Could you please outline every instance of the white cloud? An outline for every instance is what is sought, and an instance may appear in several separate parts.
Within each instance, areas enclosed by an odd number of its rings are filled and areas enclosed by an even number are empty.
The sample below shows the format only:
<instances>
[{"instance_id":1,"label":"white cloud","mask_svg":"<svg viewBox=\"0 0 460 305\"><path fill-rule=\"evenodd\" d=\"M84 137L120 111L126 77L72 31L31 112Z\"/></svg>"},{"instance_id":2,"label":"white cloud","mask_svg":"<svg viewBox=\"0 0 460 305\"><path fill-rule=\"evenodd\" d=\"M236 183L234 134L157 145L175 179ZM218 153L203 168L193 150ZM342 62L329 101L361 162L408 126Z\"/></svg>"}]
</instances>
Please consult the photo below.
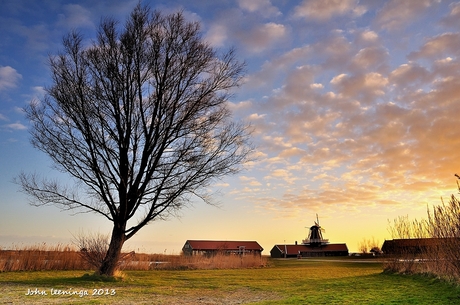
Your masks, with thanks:
<instances>
[{"instance_id":1,"label":"white cloud","mask_svg":"<svg viewBox=\"0 0 460 305\"><path fill-rule=\"evenodd\" d=\"M310 88L315 89L322 89L324 88L323 84L319 83L312 83L314 84L310 84Z\"/></svg>"},{"instance_id":2,"label":"white cloud","mask_svg":"<svg viewBox=\"0 0 460 305\"><path fill-rule=\"evenodd\" d=\"M378 35L376 32L369 30L365 30L364 32L360 33L360 38L364 40L364 41L371 42L376 42L379 36Z\"/></svg>"},{"instance_id":3,"label":"white cloud","mask_svg":"<svg viewBox=\"0 0 460 305\"><path fill-rule=\"evenodd\" d=\"M43 97L46 93L46 91L44 87L40 86L36 86L32 87L32 89L33 92L35 97Z\"/></svg>"},{"instance_id":4,"label":"white cloud","mask_svg":"<svg viewBox=\"0 0 460 305\"><path fill-rule=\"evenodd\" d=\"M27 128L26 126L19 122L15 122L17 123L14 123L6 125L7 128L15 130L26 130Z\"/></svg>"},{"instance_id":5,"label":"white cloud","mask_svg":"<svg viewBox=\"0 0 460 305\"><path fill-rule=\"evenodd\" d=\"M5 91L3 90L11 89L17 87L19 80L22 79L22 75L18 73L15 69L9 66L0 66L0 91Z\"/></svg>"},{"instance_id":6,"label":"white cloud","mask_svg":"<svg viewBox=\"0 0 460 305\"><path fill-rule=\"evenodd\" d=\"M262 114L254 113L249 116L248 117L249 120L253 121L258 120L262 120L266 115L267 114Z\"/></svg>"}]
</instances>

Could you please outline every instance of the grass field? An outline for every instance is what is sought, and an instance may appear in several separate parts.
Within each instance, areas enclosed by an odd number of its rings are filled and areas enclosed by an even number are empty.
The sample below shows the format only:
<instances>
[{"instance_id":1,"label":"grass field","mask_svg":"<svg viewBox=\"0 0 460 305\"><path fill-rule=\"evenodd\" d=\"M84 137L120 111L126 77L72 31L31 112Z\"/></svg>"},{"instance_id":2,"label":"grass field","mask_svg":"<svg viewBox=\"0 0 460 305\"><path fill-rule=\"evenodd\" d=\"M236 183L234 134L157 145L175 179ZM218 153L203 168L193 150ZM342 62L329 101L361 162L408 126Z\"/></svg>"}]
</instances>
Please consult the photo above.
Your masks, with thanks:
<instances>
[{"instance_id":1,"label":"grass field","mask_svg":"<svg viewBox=\"0 0 460 305\"><path fill-rule=\"evenodd\" d=\"M248 269L183 270L124 271L123 280L113 281L101 281L96 278L83 275L91 271L54 271L8 272L0 273L0 304L297 304L455 304L460 302L460 288L430 277L418 276L408 276L382 273L381 263L352 261L322 261L303 259L301 260L269 260L269 267ZM77 293L67 295L61 293Z\"/></svg>"}]
</instances>

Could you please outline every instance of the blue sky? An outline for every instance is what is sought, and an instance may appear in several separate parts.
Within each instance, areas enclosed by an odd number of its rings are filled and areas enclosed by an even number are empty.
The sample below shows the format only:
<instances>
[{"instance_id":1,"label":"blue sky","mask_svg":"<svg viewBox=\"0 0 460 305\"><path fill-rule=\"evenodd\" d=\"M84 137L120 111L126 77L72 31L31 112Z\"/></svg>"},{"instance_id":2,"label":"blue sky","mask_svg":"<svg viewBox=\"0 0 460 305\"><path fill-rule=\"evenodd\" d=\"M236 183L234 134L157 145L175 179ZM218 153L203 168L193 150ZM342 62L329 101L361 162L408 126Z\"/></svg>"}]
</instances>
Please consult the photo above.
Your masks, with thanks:
<instances>
[{"instance_id":1,"label":"blue sky","mask_svg":"<svg viewBox=\"0 0 460 305\"><path fill-rule=\"evenodd\" d=\"M219 207L209 206L197 200L193 207L183 209L181 217L152 223L126 244L126 248L140 251L178 253L187 239L258 240L268 253L275 243L301 241L318 213L330 242L346 242L352 252L363 239L389 240L388 222L399 216L424 217L427 209L456 191L455 173L460 171L460 139L457 125L460 108L460 2L435 0L378 1L338 0L318 0L296 1L279 0L187 1L142 1L166 13L182 10L188 19L201 22L203 38L217 49L237 48L238 57L248 65L243 85L229 103L235 118L248 121L253 125L257 160L248 164L245 171L216 183L214 187ZM73 215L53 206L37 208L29 205L27 198L11 180L22 171L65 179L65 175L53 171L51 161L29 143L28 123L21 109L33 99L40 99L51 80L47 62L48 56L59 52L62 36L72 29L81 30L88 42L95 37L95 31L102 17L111 16L123 22L138 1L47 1L3 0L0 15L0 152L0 247L38 243L68 243L77 232L110 232L110 222L90 213Z\"/></svg>"}]
</instances>

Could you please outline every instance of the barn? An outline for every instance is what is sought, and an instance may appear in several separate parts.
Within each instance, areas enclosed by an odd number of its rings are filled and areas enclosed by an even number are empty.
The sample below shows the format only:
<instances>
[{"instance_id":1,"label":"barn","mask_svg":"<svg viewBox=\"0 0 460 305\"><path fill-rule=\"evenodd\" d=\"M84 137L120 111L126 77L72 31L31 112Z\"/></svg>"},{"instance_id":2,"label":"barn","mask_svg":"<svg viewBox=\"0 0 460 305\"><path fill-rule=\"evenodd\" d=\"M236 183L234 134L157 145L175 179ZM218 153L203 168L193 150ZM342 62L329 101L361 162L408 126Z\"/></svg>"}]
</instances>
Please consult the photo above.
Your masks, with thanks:
<instances>
[{"instance_id":1,"label":"barn","mask_svg":"<svg viewBox=\"0 0 460 305\"><path fill-rule=\"evenodd\" d=\"M339 244L329 244L317 246L308 245L304 244L280 244L276 245L271 249L270 253L272 258L284 258L307 257L313 257L336 256L348 256L349 252L346 243L341 243Z\"/></svg>"},{"instance_id":2,"label":"barn","mask_svg":"<svg viewBox=\"0 0 460 305\"><path fill-rule=\"evenodd\" d=\"M229 254L235 254L244 255L246 254L261 255L263 249L258 242L254 241L230 241L208 240L187 240L183 246L182 250L185 255L214 255L218 253Z\"/></svg>"},{"instance_id":3,"label":"barn","mask_svg":"<svg viewBox=\"0 0 460 305\"><path fill-rule=\"evenodd\" d=\"M391 255L395 255L408 254L417 255L430 252L443 247L449 246L453 246L460 247L460 239L456 238L414 238L412 239L401 239L385 240L382 246L382 250L384 254Z\"/></svg>"}]
</instances>

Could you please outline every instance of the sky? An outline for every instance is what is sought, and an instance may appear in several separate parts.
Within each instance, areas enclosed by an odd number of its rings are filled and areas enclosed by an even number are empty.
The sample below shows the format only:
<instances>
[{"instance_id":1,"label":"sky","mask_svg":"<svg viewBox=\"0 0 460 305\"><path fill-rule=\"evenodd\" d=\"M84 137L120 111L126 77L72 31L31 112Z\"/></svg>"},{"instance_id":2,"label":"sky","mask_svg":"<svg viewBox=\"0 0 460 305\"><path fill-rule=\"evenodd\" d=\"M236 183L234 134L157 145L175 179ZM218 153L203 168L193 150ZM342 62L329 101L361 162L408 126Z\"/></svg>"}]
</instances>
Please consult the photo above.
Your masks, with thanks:
<instances>
[{"instance_id":1,"label":"sky","mask_svg":"<svg viewBox=\"0 0 460 305\"><path fill-rule=\"evenodd\" d=\"M126 243L124 249L152 253L179 254L186 239L257 240L262 246L266 255L275 244L299 242L306 237L318 214L324 237L335 243L346 243L351 252L356 252L364 238L381 242L392 238L388 224L401 215L419 219L426 217L427 210L458 192L454 174L460 171L460 134L458 124L460 108L460 2L437 0L310 0L300 1L278 0L170 0L166 1L144 0L143 4L166 13L182 10L187 20L200 22L202 38L219 51L235 47L238 58L246 63L246 72L242 86L236 90L229 103L234 118L252 124L256 159L245 165L244 171L214 183L216 207L196 200L193 205L182 210L180 217L152 222ZM111 223L96 214L61 211L57 206L33 207L13 179L21 172L38 173L46 177L65 177L53 171L51 159L30 144L29 123L21 109L33 100L42 98L46 87L51 85L48 57L62 49L62 36L74 29L80 30L88 43L93 38L102 17L114 17L122 23L139 0L87 1L53 1L1 0L0 23L0 217L0 248L42 244L68 244L80 233L110 233Z\"/></svg>"}]
</instances>

